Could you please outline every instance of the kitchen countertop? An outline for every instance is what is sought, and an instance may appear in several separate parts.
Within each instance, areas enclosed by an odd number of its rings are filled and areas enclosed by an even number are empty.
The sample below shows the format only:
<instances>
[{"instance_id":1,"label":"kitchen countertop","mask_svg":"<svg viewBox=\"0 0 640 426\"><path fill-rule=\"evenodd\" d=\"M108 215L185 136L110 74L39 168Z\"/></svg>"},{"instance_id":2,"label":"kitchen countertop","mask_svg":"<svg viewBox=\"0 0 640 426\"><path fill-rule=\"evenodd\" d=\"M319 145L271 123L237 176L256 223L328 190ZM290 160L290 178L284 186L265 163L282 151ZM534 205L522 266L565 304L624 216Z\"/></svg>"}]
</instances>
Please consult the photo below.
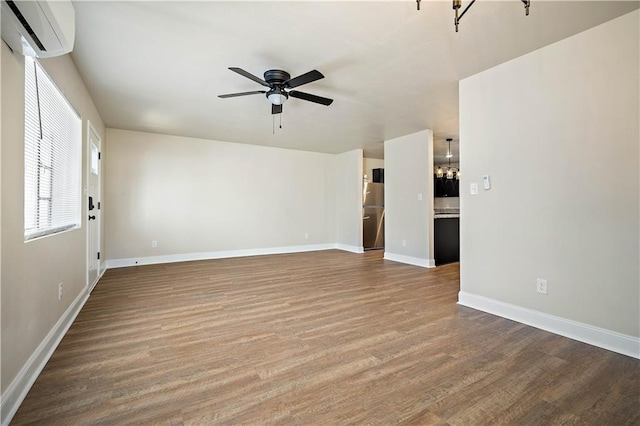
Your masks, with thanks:
<instances>
[{"instance_id":1,"label":"kitchen countertop","mask_svg":"<svg viewBox=\"0 0 640 426\"><path fill-rule=\"evenodd\" d=\"M434 212L434 219L460 218L460 213L458 208L447 208L445 209L435 209Z\"/></svg>"}]
</instances>

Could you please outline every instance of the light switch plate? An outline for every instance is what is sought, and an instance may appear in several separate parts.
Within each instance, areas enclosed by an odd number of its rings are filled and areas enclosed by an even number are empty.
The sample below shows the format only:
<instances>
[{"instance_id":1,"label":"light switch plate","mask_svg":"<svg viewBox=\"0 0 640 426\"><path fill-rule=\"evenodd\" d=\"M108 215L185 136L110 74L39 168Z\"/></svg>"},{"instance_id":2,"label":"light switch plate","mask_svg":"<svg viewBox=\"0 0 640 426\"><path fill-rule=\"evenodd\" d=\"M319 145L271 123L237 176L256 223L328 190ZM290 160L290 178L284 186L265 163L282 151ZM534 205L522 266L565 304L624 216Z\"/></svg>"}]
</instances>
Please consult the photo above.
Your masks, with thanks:
<instances>
[{"instance_id":1,"label":"light switch plate","mask_svg":"<svg viewBox=\"0 0 640 426\"><path fill-rule=\"evenodd\" d=\"M541 294L548 295L547 279L537 278L536 287L536 291Z\"/></svg>"},{"instance_id":2,"label":"light switch plate","mask_svg":"<svg viewBox=\"0 0 640 426\"><path fill-rule=\"evenodd\" d=\"M473 195L478 195L478 184L476 183L470 183L470 194Z\"/></svg>"}]
</instances>

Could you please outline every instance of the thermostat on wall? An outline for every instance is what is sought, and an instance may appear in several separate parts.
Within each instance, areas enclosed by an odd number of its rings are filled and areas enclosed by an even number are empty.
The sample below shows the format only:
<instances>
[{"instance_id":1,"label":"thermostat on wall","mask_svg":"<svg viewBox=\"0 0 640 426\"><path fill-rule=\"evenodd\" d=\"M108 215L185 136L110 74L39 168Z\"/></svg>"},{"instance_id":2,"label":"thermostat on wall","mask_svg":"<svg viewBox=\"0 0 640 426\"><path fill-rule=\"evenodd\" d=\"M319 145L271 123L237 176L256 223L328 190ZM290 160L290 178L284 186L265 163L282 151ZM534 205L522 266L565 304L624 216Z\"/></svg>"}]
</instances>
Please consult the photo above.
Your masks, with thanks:
<instances>
[{"instance_id":1,"label":"thermostat on wall","mask_svg":"<svg viewBox=\"0 0 640 426\"><path fill-rule=\"evenodd\" d=\"M485 190L487 190L491 188L490 178L489 175L483 175L483 186Z\"/></svg>"}]
</instances>

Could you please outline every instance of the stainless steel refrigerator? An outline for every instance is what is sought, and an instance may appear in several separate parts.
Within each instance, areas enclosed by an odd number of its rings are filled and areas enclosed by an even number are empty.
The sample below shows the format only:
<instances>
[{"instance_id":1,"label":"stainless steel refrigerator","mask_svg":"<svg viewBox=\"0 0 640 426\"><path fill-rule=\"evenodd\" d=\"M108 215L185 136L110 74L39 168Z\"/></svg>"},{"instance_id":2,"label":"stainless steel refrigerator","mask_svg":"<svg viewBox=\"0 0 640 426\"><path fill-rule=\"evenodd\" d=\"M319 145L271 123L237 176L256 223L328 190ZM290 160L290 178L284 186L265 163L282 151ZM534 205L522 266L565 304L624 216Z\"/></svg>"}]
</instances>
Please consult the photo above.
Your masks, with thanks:
<instances>
[{"instance_id":1,"label":"stainless steel refrigerator","mask_svg":"<svg viewBox=\"0 0 640 426\"><path fill-rule=\"evenodd\" d=\"M365 182L363 188L363 246L365 250L378 249L384 248L384 218L385 214L384 205L384 183L377 183Z\"/></svg>"}]
</instances>

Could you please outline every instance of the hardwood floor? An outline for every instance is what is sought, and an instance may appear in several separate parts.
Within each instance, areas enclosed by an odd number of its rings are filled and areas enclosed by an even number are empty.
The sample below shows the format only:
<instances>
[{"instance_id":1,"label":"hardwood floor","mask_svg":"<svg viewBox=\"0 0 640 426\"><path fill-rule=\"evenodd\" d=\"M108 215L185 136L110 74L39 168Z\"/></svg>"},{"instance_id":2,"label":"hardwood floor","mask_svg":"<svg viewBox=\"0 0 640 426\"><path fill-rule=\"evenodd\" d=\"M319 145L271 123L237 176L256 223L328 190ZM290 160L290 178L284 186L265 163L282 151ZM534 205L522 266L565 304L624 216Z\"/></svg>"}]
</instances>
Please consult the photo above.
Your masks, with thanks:
<instances>
[{"instance_id":1,"label":"hardwood floor","mask_svg":"<svg viewBox=\"0 0 640 426\"><path fill-rule=\"evenodd\" d=\"M337 251L318 252L179 263L109 270L100 282L19 409L11 424L81 425L88 424L286 424L313 425L372 424L441 424L464 425L501 424L584 424L603 425L640 424L640 361L457 305L459 264L452 264L429 270L382 260L382 251L360 255Z\"/></svg>"}]
</instances>

